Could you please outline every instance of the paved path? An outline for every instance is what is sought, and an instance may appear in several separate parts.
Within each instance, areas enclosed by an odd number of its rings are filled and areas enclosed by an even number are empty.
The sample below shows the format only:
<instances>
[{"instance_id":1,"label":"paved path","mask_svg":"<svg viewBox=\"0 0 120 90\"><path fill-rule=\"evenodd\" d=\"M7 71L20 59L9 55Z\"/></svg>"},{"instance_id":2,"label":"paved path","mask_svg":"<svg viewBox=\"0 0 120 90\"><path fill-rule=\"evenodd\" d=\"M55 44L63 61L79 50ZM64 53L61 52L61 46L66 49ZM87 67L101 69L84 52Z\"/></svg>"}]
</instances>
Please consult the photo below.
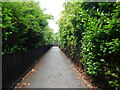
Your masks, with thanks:
<instances>
[{"instance_id":1,"label":"paved path","mask_svg":"<svg viewBox=\"0 0 120 90\"><path fill-rule=\"evenodd\" d=\"M27 77L27 79L26 79L22 81L21 82L21 83L25 82L29 82L31 84L24 87L26 88L87 88L82 80L83 79L79 79L78 81L77 74L73 69L72 64L67 60L66 59L62 52L61 51L58 47L52 47L51 50L49 50L45 56L44 58L43 56L43 62L37 70L37 72L32 75ZM28 78L31 78L30 81Z\"/></svg>"}]
</instances>

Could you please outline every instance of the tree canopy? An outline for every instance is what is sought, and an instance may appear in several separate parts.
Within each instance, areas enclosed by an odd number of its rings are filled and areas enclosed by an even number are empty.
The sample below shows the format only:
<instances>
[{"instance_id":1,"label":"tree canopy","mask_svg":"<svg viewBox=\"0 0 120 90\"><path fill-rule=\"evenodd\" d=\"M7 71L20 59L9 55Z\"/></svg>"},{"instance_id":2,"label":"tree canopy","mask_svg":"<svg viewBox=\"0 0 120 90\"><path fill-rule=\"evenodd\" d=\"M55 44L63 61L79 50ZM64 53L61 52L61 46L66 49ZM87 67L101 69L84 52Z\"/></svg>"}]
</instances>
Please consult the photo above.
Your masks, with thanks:
<instances>
[{"instance_id":1,"label":"tree canopy","mask_svg":"<svg viewBox=\"0 0 120 90\"><path fill-rule=\"evenodd\" d=\"M49 27L48 25L48 21L47 20L51 18L51 15L44 14L43 10L40 7L38 2L34 2L34 1L32 2L3 2L2 5L2 18L3 38L3 54L7 53L11 53L15 52L19 50L25 50L27 49L40 47L52 43L53 32L52 31Z\"/></svg>"}]
</instances>

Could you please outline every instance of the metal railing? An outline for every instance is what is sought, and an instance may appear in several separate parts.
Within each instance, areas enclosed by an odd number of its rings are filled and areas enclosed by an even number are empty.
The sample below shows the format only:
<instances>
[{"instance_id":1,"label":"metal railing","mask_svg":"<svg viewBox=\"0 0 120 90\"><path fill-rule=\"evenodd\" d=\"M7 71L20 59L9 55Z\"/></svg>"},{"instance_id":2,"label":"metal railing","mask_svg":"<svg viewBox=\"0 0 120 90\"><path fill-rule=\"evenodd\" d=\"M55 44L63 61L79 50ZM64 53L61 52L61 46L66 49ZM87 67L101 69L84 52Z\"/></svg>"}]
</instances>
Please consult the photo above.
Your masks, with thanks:
<instances>
[{"instance_id":1,"label":"metal railing","mask_svg":"<svg viewBox=\"0 0 120 90\"><path fill-rule=\"evenodd\" d=\"M13 88L23 77L39 60L39 58L45 54L51 47L50 44L49 46L45 46L40 48L31 49L26 51L18 51L18 52L5 55L2 56L2 88Z\"/></svg>"}]
</instances>

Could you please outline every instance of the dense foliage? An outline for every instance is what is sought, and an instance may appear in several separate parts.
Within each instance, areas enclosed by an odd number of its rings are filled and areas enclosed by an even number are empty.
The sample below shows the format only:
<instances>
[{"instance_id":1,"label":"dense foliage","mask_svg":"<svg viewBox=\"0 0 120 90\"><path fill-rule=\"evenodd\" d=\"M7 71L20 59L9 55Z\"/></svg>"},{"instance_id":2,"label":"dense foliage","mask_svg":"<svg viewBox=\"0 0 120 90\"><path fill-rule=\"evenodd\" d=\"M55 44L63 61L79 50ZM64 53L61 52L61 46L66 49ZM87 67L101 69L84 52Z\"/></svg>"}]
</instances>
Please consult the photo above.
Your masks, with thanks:
<instances>
[{"instance_id":1,"label":"dense foliage","mask_svg":"<svg viewBox=\"0 0 120 90\"><path fill-rule=\"evenodd\" d=\"M2 23L2 3L0 1L0 28L2 25L1 26Z\"/></svg>"},{"instance_id":2,"label":"dense foliage","mask_svg":"<svg viewBox=\"0 0 120 90\"><path fill-rule=\"evenodd\" d=\"M51 15L44 14L42 9L40 8L39 3L35 2L3 2L2 5L2 21L3 35L2 33L3 41L3 54L16 52L16 51L20 50L24 50L32 48L36 48L42 46L47 45L52 43L53 32L52 31L48 26L48 21L46 20L51 18Z\"/></svg>"},{"instance_id":3,"label":"dense foliage","mask_svg":"<svg viewBox=\"0 0 120 90\"><path fill-rule=\"evenodd\" d=\"M53 43L51 43L55 46L58 46L59 37L59 33L58 32L54 34L54 36Z\"/></svg>"},{"instance_id":4,"label":"dense foliage","mask_svg":"<svg viewBox=\"0 0 120 90\"><path fill-rule=\"evenodd\" d=\"M80 56L83 57L81 58L79 63L82 63L86 72L87 73L95 77L104 77L112 87L120 87L120 3L116 2L84 2L80 3L78 2L74 2L72 3L68 2L63 6L65 6L64 9L65 9L62 13L61 18L59 22L60 32L60 39L59 44L60 42L60 47L68 54L72 57L76 58Z\"/></svg>"}]
</instances>

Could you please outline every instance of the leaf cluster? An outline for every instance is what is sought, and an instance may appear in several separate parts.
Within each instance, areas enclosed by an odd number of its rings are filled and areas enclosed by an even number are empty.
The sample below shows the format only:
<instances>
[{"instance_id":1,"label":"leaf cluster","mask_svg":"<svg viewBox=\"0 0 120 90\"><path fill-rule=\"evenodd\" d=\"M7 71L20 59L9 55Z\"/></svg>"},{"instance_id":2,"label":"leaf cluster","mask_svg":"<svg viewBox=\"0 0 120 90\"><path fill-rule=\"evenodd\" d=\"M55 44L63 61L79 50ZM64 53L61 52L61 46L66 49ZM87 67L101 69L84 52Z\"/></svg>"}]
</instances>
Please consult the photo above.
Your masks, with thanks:
<instances>
[{"instance_id":1,"label":"leaf cluster","mask_svg":"<svg viewBox=\"0 0 120 90\"><path fill-rule=\"evenodd\" d=\"M52 35L53 34L49 27L48 28L48 23L47 19L50 19L51 15L44 14L43 10L40 8L39 3L32 1L34 2L3 2L2 5L2 28L3 34L2 32L3 41L2 39L3 47L3 54L11 53L15 52L19 50L25 50L27 49L40 47L51 43L51 39L50 41L49 39Z\"/></svg>"},{"instance_id":2,"label":"leaf cluster","mask_svg":"<svg viewBox=\"0 0 120 90\"><path fill-rule=\"evenodd\" d=\"M104 77L108 82L111 86L116 87L120 87L120 57L119 59L120 53L120 3L118 2L72 2L68 2L64 4L64 6L65 10L62 13L60 21L59 19L60 35L60 47L72 57L77 57L81 56L82 58L79 63L82 63L87 73L96 77ZM79 55L76 54L80 53L79 54Z\"/></svg>"}]
</instances>

